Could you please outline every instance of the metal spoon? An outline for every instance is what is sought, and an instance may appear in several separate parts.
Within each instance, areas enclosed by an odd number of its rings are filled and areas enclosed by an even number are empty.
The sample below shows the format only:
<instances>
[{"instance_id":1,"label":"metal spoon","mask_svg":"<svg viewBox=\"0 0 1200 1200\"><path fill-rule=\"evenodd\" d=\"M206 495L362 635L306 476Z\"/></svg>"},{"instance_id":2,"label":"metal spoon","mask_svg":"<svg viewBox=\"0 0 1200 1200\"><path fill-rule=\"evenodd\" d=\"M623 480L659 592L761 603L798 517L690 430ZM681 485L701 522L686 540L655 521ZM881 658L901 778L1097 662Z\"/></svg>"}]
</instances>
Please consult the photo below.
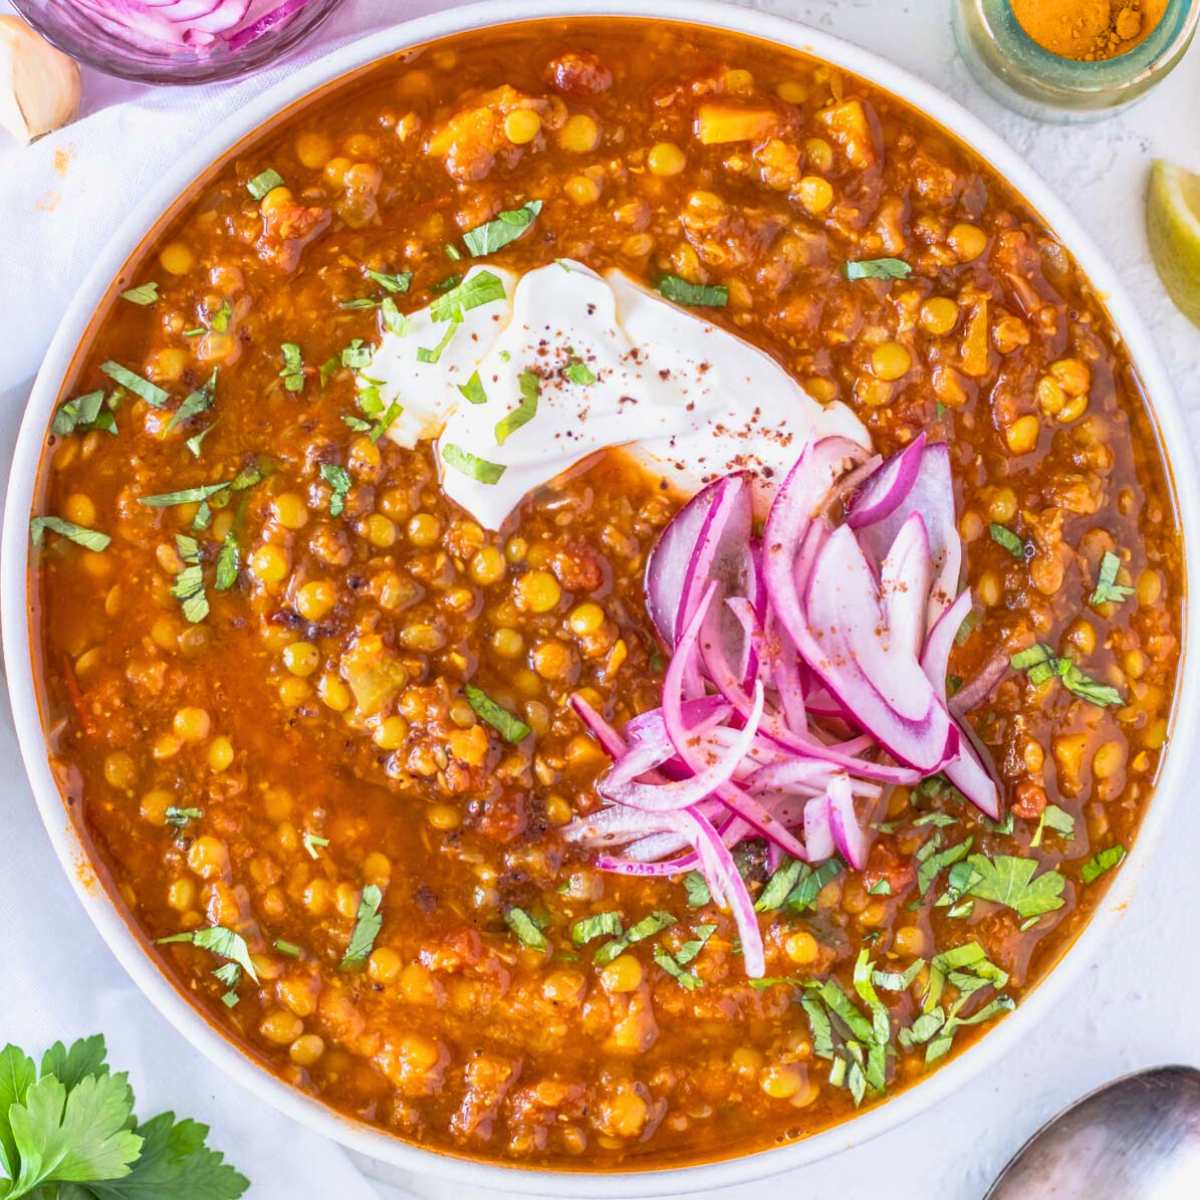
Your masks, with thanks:
<instances>
[{"instance_id":1,"label":"metal spoon","mask_svg":"<svg viewBox=\"0 0 1200 1200\"><path fill-rule=\"evenodd\" d=\"M1187 1066L1165 1066L1128 1075L1094 1091L1049 1121L1014 1156L983 1200L1195 1200L1200 1194L1200 1071Z\"/></svg>"}]
</instances>

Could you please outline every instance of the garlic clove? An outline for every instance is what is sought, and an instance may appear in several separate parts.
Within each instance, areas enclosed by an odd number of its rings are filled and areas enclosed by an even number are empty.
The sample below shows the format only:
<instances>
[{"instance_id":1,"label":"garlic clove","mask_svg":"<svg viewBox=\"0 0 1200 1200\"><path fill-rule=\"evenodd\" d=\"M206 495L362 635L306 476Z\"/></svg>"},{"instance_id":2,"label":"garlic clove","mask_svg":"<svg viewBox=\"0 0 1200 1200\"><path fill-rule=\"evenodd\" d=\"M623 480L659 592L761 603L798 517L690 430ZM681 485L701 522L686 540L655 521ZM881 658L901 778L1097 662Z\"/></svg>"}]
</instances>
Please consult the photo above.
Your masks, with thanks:
<instances>
[{"instance_id":1,"label":"garlic clove","mask_svg":"<svg viewBox=\"0 0 1200 1200\"><path fill-rule=\"evenodd\" d=\"M55 48L16 16L0 15L0 125L8 129L18 140L27 143L74 120L79 111L81 95L80 70L73 60Z\"/></svg>"}]
</instances>

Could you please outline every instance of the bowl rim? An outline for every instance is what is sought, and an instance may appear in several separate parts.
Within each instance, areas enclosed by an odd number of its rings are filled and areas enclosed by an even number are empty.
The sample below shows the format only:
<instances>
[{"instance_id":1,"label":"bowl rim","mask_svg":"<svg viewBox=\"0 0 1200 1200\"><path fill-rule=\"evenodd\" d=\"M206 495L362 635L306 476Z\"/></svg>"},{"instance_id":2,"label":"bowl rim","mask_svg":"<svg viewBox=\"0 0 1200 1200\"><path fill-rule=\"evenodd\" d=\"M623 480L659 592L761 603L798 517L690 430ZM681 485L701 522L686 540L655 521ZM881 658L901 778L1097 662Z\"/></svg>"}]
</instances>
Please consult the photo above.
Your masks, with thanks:
<instances>
[{"instance_id":1,"label":"bowl rim","mask_svg":"<svg viewBox=\"0 0 1200 1200\"><path fill-rule=\"evenodd\" d=\"M8 689L25 769L50 840L83 906L110 948L139 988L185 1039L251 1093L314 1131L386 1164L493 1191L553 1196L567 1188L577 1197L651 1197L753 1181L862 1145L941 1101L1010 1051L1024 1034L1054 1008L1120 922L1185 780L1188 758L1183 745L1165 754L1156 791L1128 857L1087 925L1032 993L987 1035L926 1078L864 1114L798 1142L700 1165L601 1172L552 1170L473 1160L413 1144L337 1112L275 1077L210 1024L171 982L97 880L91 862L52 775L39 711L28 627L28 524L48 422L80 340L125 262L182 192L229 148L313 90L378 59L437 38L486 27L543 19L616 16L665 20L735 32L798 50L850 71L912 105L988 160L1069 248L1107 308L1140 377L1174 492L1187 575L1200 566L1200 499L1190 439L1171 382L1137 309L1104 256L1067 207L1007 143L945 93L877 55L831 35L778 16L708 0L489 0L400 23L334 49L253 98L187 151L142 198L106 244L65 312L43 360L22 419L7 490L0 562L0 614ZM1200 677L1191 682L1181 665L1173 705L1171 731L1189 727L1197 712ZM1200 610L1184 596L1183 656L1200 631Z\"/></svg>"}]
</instances>

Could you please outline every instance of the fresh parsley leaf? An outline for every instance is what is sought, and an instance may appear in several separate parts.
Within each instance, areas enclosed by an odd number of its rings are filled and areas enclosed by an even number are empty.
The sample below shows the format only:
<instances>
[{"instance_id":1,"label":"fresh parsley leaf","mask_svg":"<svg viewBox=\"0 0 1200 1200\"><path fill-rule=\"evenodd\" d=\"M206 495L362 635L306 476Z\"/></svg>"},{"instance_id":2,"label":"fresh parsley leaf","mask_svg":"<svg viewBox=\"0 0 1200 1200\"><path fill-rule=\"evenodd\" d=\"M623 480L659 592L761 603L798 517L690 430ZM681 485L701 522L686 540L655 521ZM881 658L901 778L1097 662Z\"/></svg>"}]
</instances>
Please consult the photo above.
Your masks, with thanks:
<instances>
[{"instance_id":1,"label":"fresh parsley leaf","mask_svg":"<svg viewBox=\"0 0 1200 1200\"><path fill-rule=\"evenodd\" d=\"M354 370L362 369L368 365L372 356L372 350L365 345L362 339L357 338L352 340L350 344L341 351L340 360L342 366ZM326 369L322 367L322 375Z\"/></svg>"},{"instance_id":2,"label":"fresh parsley leaf","mask_svg":"<svg viewBox=\"0 0 1200 1200\"><path fill-rule=\"evenodd\" d=\"M524 946L545 952L549 952L549 944L538 925L530 915L521 908L513 906L505 914L505 921L509 928Z\"/></svg>"},{"instance_id":3,"label":"fresh parsley leaf","mask_svg":"<svg viewBox=\"0 0 1200 1200\"><path fill-rule=\"evenodd\" d=\"M121 298L140 306L149 306L155 304L159 298L157 282L150 281L142 285L138 285L120 293Z\"/></svg>"},{"instance_id":4,"label":"fresh parsley leaf","mask_svg":"<svg viewBox=\"0 0 1200 1200\"><path fill-rule=\"evenodd\" d=\"M320 858L319 849L328 847L330 843L330 838L317 835L305 830L302 835L302 844L305 851L314 861Z\"/></svg>"},{"instance_id":5,"label":"fresh parsley leaf","mask_svg":"<svg viewBox=\"0 0 1200 1200\"><path fill-rule=\"evenodd\" d=\"M56 516L39 516L31 519L30 524L31 541L36 548L42 545L45 531L49 530L93 552L102 552L110 545L111 539L109 535L90 529Z\"/></svg>"},{"instance_id":6,"label":"fresh parsley leaf","mask_svg":"<svg viewBox=\"0 0 1200 1200\"><path fill-rule=\"evenodd\" d=\"M586 386L596 382L597 377L590 367L580 359L573 359L568 364L565 370L565 374L570 381L578 385Z\"/></svg>"},{"instance_id":7,"label":"fresh parsley leaf","mask_svg":"<svg viewBox=\"0 0 1200 1200\"><path fill-rule=\"evenodd\" d=\"M475 371L464 385L459 385L458 390L468 402L474 405L486 404L488 399L480 378L478 371Z\"/></svg>"},{"instance_id":8,"label":"fresh parsley leaf","mask_svg":"<svg viewBox=\"0 0 1200 1200\"><path fill-rule=\"evenodd\" d=\"M249 193L256 201L261 201L271 190L284 185L284 179L274 168L268 168L252 178L246 183L246 188Z\"/></svg>"},{"instance_id":9,"label":"fresh parsley leaf","mask_svg":"<svg viewBox=\"0 0 1200 1200\"><path fill-rule=\"evenodd\" d=\"M1103 684L1084 673L1068 658L1058 659L1059 666L1058 673L1063 684L1069 691L1092 704L1102 707L1122 705L1124 701L1120 692L1112 686Z\"/></svg>"},{"instance_id":10,"label":"fresh parsley leaf","mask_svg":"<svg viewBox=\"0 0 1200 1200\"><path fill-rule=\"evenodd\" d=\"M756 912L772 911L782 906L799 880L804 863L794 859L787 859L770 877L754 906Z\"/></svg>"},{"instance_id":11,"label":"fresh parsley leaf","mask_svg":"<svg viewBox=\"0 0 1200 1200\"><path fill-rule=\"evenodd\" d=\"M533 732L529 726L498 704L479 688L468 683L464 689L468 703L477 716L494 729L510 744L517 744Z\"/></svg>"},{"instance_id":12,"label":"fresh parsley leaf","mask_svg":"<svg viewBox=\"0 0 1200 1200\"><path fill-rule=\"evenodd\" d=\"M880 878L867 889L869 895L880 895L887 896L892 894L892 887L889 881L885 878Z\"/></svg>"},{"instance_id":13,"label":"fresh parsley leaf","mask_svg":"<svg viewBox=\"0 0 1200 1200\"><path fill-rule=\"evenodd\" d=\"M1119 555L1107 550L1102 557L1095 589L1089 600L1089 604L1096 608L1105 603L1120 603L1133 594L1135 588L1115 583L1122 564Z\"/></svg>"},{"instance_id":14,"label":"fresh parsley leaf","mask_svg":"<svg viewBox=\"0 0 1200 1200\"><path fill-rule=\"evenodd\" d=\"M56 411L52 424L52 431L61 436L67 436L78 431L86 432L92 429L100 429L113 435L118 432L112 410L104 405L104 391L97 390L64 402Z\"/></svg>"},{"instance_id":15,"label":"fresh parsley leaf","mask_svg":"<svg viewBox=\"0 0 1200 1200\"><path fill-rule=\"evenodd\" d=\"M193 807L184 807L168 806L165 812L166 823L176 829L183 829L194 820L199 820L203 818L203 813L201 809Z\"/></svg>"},{"instance_id":16,"label":"fresh parsley leaf","mask_svg":"<svg viewBox=\"0 0 1200 1200\"><path fill-rule=\"evenodd\" d=\"M211 317L210 328L213 332L223 333L227 332L232 314L232 306L229 300L225 299Z\"/></svg>"},{"instance_id":17,"label":"fresh parsley leaf","mask_svg":"<svg viewBox=\"0 0 1200 1200\"><path fill-rule=\"evenodd\" d=\"M872 981L876 987L891 991L905 991L910 987L925 965L926 961L922 956L912 961L903 972L897 972L874 970L872 974Z\"/></svg>"},{"instance_id":18,"label":"fresh parsley leaf","mask_svg":"<svg viewBox=\"0 0 1200 1200\"><path fill-rule=\"evenodd\" d=\"M430 305L429 311L431 319L437 322L462 319L467 311L485 304L504 299L506 294L502 280L489 270L479 270L464 280L453 276L454 282L449 289Z\"/></svg>"},{"instance_id":19,"label":"fresh parsley leaf","mask_svg":"<svg viewBox=\"0 0 1200 1200\"><path fill-rule=\"evenodd\" d=\"M690 907L703 907L711 902L711 895L707 882L702 874L694 870L689 872L682 878L687 898L687 902Z\"/></svg>"},{"instance_id":20,"label":"fresh parsley leaf","mask_svg":"<svg viewBox=\"0 0 1200 1200\"><path fill-rule=\"evenodd\" d=\"M970 894L977 898L1002 904L1012 909L1022 918L1056 910L1064 905L1062 894L1065 884L1065 878L1055 870L1047 871L1034 879L1039 864L1036 859L1002 855L990 858L982 854L974 854L968 861L980 877L970 886Z\"/></svg>"},{"instance_id":21,"label":"fresh parsley leaf","mask_svg":"<svg viewBox=\"0 0 1200 1200\"><path fill-rule=\"evenodd\" d=\"M701 924L693 927L695 938L686 940L674 956L676 961L681 965L685 965L693 961L698 956L717 929L716 924Z\"/></svg>"},{"instance_id":22,"label":"fresh parsley leaf","mask_svg":"<svg viewBox=\"0 0 1200 1200\"><path fill-rule=\"evenodd\" d=\"M906 261L896 258L885 257L876 259L847 261L844 265L843 272L847 280L872 279L906 279L912 272L912 268Z\"/></svg>"},{"instance_id":23,"label":"fresh parsley leaf","mask_svg":"<svg viewBox=\"0 0 1200 1200\"><path fill-rule=\"evenodd\" d=\"M533 419L537 414L540 391L540 379L534 372L526 370L519 374L518 379L521 395L520 403L495 425L495 435L497 444L502 446L510 435Z\"/></svg>"},{"instance_id":24,"label":"fresh parsley leaf","mask_svg":"<svg viewBox=\"0 0 1200 1200\"><path fill-rule=\"evenodd\" d=\"M936 833L918 849L916 856L918 862L917 883L919 894L923 897L942 870L953 865L963 859L969 853L974 839L968 838L943 850L936 849L940 843L940 834Z\"/></svg>"},{"instance_id":25,"label":"fresh parsley leaf","mask_svg":"<svg viewBox=\"0 0 1200 1200\"><path fill-rule=\"evenodd\" d=\"M176 574L171 591L172 595L181 602L181 608L186 620L192 623L203 621L209 613L209 605L205 592L199 545L195 539L186 535L176 534L176 549L185 566Z\"/></svg>"},{"instance_id":26,"label":"fresh parsley leaf","mask_svg":"<svg viewBox=\"0 0 1200 1200\"><path fill-rule=\"evenodd\" d=\"M656 946L652 952L652 959L685 990L695 990L703 986L703 982L694 974L684 969L682 965L664 949Z\"/></svg>"},{"instance_id":27,"label":"fresh parsley leaf","mask_svg":"<svg viewBox=\"0 0 1200 1200\"><path fill-rule=\"evenodd\" d=\"M196 458L200 458L203 441L216 425L218 423L214 421L211 425L186 440L185 444L190 453Z\"/></svg>"},{"instance_id":28,"label":"fresh parsley leaf","mask_svg":"<svg viewBox=\"0 0 1200 1200\"><path fill-rule=\"evenodd\" d=\"M301 948L294 943L281 939L276 939L273 943L274 948L280 953L291 958L299 958L301 954Z\"/></svg>"},{"instance_id":29,"label":"fresh parsley leaf","mask_svg":"<svg viewBox=\"0 0 1200 1200\"><path fill-rule=\"evenodd\" d=\"M165 390L136 374L117 362L110 360L101 364L100 370L106 374L118 384L156 408L164 407L170 396Z\"/></svg>"},{"instance_id":30,"label":"fresh parsley leaf","mask_svg":"<svg viewBox=\"0 0 1200 1200\"><path fill-rule=\"evenodd\" d=\"M187 943L208 951L238 964L255 983L259 982L245 939L238 933L222 926L212 926L155 939L157 944Z\"/></svg>"},{"instance_id":31,"label":"fresh parsley leaf","mask_svg":"<svg viewBox=\"0 0 1200 1200\"><path fill-rule=\"evenodd\" d=\"M381 909L383 894L378 885L370 884L363 888L354 926L349 944L340 965L343 971L360 967L370 954L382 925Z\"/></svg>"},{"instance_id":32,"label":"fresh parsley leaf","mask_svg":"<svg viewBox=\"0 0 1200 1200\"><path fill-rule=\"evenodd\" d=\"M1024 562L1027 558L1025 545L1019 537L1005 526L992 521L989 525L989 532L993 541L1007 551L1018 560Z\"/></svg>"},{"instance_id":33,"label":"fresh parsley leaf","mask_svg":"<svg viewBox=\"0 0 1200 1200\"><path fill-rule=\"evenodd\" d=\"M1114 845L1100 851L1082 865L1080 872L1080 877L1085 884L1090 884L1106 872L1120 864L1126 854L1125 848L1119 844Z\"/></svg>"},{"instance_id":34,"label":"fresh parsley leaf","mask_svg":"<svg viewBox=\"0 0 1200 1200\"><path fill-rule=\"evenodd\" d=\"M338 305L340 309L351 311L373 309L381 306L381 300L370 297L359 297L347 300L339 301Z\"/></svg>"},{"instance_id":35,"label":"fresh parsley leaf","mask_svg":"<svg viewBox=\"0 0 1200 1200\"><path fill-rule=\"evenodd\" d=\"M444 252L447 258L453 261L460 261L462 258L462 254L453 243L448 243L444 245Z\"/></svg>"},{"instance_id":36,"label":"fresh parsley leaf","mask_svg":"<svg viewBox=\"0 0 1200 1200\"><path fill-rule=\"evenodd\" d=\"M204 501L230 487L229 481L215 484L200 486L177 491L138 498L138 502L146 507L161 508Z\"/></svg>"},{"instance_id":37,"label":"fresh parsley leaf","mask_svg":"<svg viewBox=\"0 0 1200 1200\"><path fill-rule=\"evenodd\" d=\"M407 271L391 274L368 269L366 273L369 278L380 285L389 294L402 294L408 291L412 280L412 273Z\"/></svg>"},{"instance_id":38,"label":"fresh parsley leaf","mask_svg":"<svg viewBox=\"0 0 1200 1200\"><path fill-rule=\"evenodd\" d=\"M930 825L940 828L950 827L959 823L956 818L940 810L936 810L922 815L913 821L913 825L917 827Z\"/></svg>"},{"instance_id":39,"label":"fresh parsley leaf","mask_svg":"<svg viewBox=\"0 0 1200 1200\"><path fill-rule=\"evenodd\" d=\"M604 965L616 958L633 944L647 939L676 923L676 919L672 914L661 911L654 911L631 926L623 936L607 943L595 953L594 962L599 965Z\"/></svg>"},{"instance_id":40,"label":"fresh parsley leaf","mask_svg":"<svg viewBox=\"0 0 1200 1200\"><path fill-rule=\"evenodd\" d=\"M1073 836L1075 823L1074 817L1059 806L1049 803L1040 814L1039 821L1034 834L1030 842L1031 847L1037 848L1041 845L1044 831L1048 829L1061 835L1065 838L1069 839Z\"/></svg>"},{"instance_id":41,"label":"fresh parsley leaf","mask_svg":"<svg viewBox=\"0 0 1200 1200\"><path fill-rule=\"evenodd\" d=\"M462 239L472 257L482 257L493 253L521 237L535 221L543 206L542 200L533 200L514 210L503 211L494 219L465 233Z\"/></svg>"},{"instance_id":42,"label":"fresh parsley leaf","mask_svg":"<svg viewBox=\"0 0 1200 1200\"><path fill-rule=\"evenodd\" d=\"M623 925L619 914L613 910L576 920L571 928L571 937L574 944L581 946L600 936L621 937L623 933Z\"/></svg>"},{"instance_id":43,"label":"fresh parsley leaf","mask_svg":"<svg viewBox=\"0 0 1200 1200\"><path fill-rule=\"evenodd\" d=\"M399 310L390 296L384 298L380 305L380 311L385 331L399 336L405 336L408 331L408 319Z\"/></svg>"},{"instance_id":44,"label":"fresh parsley leaf","mask_svg":"<svg viewBox=\"0 0 1200 1200\"><path fill-rule=\"evenodd\" d=\"M456 287L463 282L464 276L460 273L454 273L430 285L430 290L435 293L445 293Z\"/></svg>"},{"instance_id":45,"label":"fresh parsley leaf","mask_svg":"<svg viewBox=\"0 0 1200 1200\"><path fill-rule=\"evenodd\" d=\"M787 897L785 904L791 912L802 913L814 905L822 889L840 873L843 865L838 858L834 857L824 861L814 868L804 863L797 882Z\"/></svg>"},{"instance_id":46,"label":"fresh parsley leaf","mask_svg":"<svg viewBox=\"0 0 1200 1200\"><path fill-rule=\"evenodd\" d=\"M449 322L439 342L433 348L418 347L416 357L419 362L431 364L435 364L439 361L442 354L453 338L461 322L461 318L455 316Z\"/></svg>"},{"instance_id":47,"label":"fresh parsley leaf","mask_svg":"<svg viewBox=\"0 0 1200 1200\"><path fill-rule=\"evenodd\" d=\"M496 484L502 477L506 469L505 465L495 463L475 455L452 443L448 443L442 446L442 459L451 467L483 484Z\"/></svg>"},{"instance_id":48,"label":"fresh parsley leaf","mask_svg":"<svg viewBox=\"0 0 1200 1200\"><path fill-rule=\"evenodd\" d=\"M722 285L711 285L695 284L675 275L668 274L661 277L656 284L657 290L667 299L679 305L695 307L726 307L728 300L728 288Z\"/></svg>"},{"instance_id":49,"label":"fresh parsley leaf","mask_svg":"<svg viewBox=\"0 0 1200 1200\"><path fill-rule=\"evenodd\" d=\"M341 356L336 354L329 357L321 366L318 373L319 383L320 390L323 390L332 376L337 372L341 364ZM345 351L341 352L344 356Z\"/></svg>"},{"instance_id":50,"label":"fresh parsley leaf","mask_svg":"<svg viewBox=\"0 0 1200 1200\"><path fill-rule=\"evenodd\" d=\"M217 591L226 591L232 588L236 582L240 566L240 549L235 535L231 529L223 541L217 557L214 586Z\"/></svg>"},{"instance_id":51,"label":"fresh parsley leaf","mask_svg":"<svg viewBox=\"0 0 1200 1200\"><path fill-rule=\"evenodd\" d=\"M168 432L177 425L211 408L214 402L218 376L218 371L215 367L209 378L201 387L190 392L179 407L172 415L166 427Z\"/></svg>"},{"instance_id":52,"label":"fresh parsley leaf","mask_svg":"<svg viewBox=\"0 0 1200 1200\"><path fill-rule=\"evenodd\" d=\"M303 390L305 377L302 351L297 343L286 342L279 345L284 364L279 374L287 391L297 393Z\"/></svg>"},{"instance_id":53,"label":"fresh parsley leaf","mask_svg":"<svg viewBox=\"0 0 1200 1200\"><path fill-rule=\"evenodd\" d=\"M320 468L321 478L331 487L330 506L330 515L335 518L340 517L345 510L345 500L353 484L350 474L344 467L334 464L322 464Z\"/></svg>"}]
</instances>

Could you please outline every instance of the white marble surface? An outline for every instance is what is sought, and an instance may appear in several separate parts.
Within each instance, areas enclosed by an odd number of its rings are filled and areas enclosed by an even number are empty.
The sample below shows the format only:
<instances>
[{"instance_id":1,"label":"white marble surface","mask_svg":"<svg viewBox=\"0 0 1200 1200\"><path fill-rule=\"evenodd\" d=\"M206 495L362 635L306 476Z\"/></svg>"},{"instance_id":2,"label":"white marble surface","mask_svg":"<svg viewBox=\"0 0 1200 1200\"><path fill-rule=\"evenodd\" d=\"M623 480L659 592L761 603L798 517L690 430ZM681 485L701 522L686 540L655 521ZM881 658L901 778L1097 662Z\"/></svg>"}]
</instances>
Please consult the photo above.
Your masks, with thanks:
<instances>
[{"instance_id":1,"label":"white marble surface","mask_svg":"<svg viewBox=\"0 0 1200 1200\"><path fill-rule=\"evenodd\" d=\"M777 1181L798 1195L860 1199L885 1191L900 1200L929 1195L944 1200L977 1200L1012 1150L1050 1114L1085 1090L1125 1071L1164 1061L1200 1062L1200 1025L1192 1016L1200 975L1192 928L1195 864L1200 861L1200 827L1181 803L1152 879L1128 908L1118 936L1084 975L1076 996L985 1077L978 1078L953 1099L881 1139ZM947 0L760 0L760 7L829 31L890 57L957 98L1006 138L1064 196L1111 259L1142 308L1200 436L1200 332L1171 307L1149 261L1142 227L1142 197L1149 160L1160 154L1200 170L1200 48L1139 109L1106 123L1082 127L1041 126L1009 113L984 96L955 54ZM219 109L237 103L208 89L192 93L131 91L88 73L88 115L93 128L114 114L97 111L122 100L130 105L128 128L154 139L154 149L136 138L102 163L86 144L87 123L75 127L76 177L90 181L91 220L44 215L46 259L54 263L36 285L43 302L30 302L27 287L0 289L0 400L16 403L50 333L43 313L62 306L89 263L90 251L120 210L112 205L137 177L146 178L167 143L182 144ZM33 209L35 200L63 187L45 154L19 152L0 140L0 216L10 237L16 219ZM348 0L322 40L339 40L401 16L437 7L434 0ZM483 1195L422 1178L393 1176L396 1182L421 1196L477 1200ZM95 940L82 912L66 897L66 882L51 868L46 886L62 891L63 924L72 910L81 928L68 936ZM0 280L15 281L17 251L10 245L0 256ZM187 1106L175 1072L165 1067L163 1083L180 1109ZM732 1199L761 1194L763 1184L719 1193ZM118 108L115 128L126 128Z\"/></svg>"}]
</instances>

